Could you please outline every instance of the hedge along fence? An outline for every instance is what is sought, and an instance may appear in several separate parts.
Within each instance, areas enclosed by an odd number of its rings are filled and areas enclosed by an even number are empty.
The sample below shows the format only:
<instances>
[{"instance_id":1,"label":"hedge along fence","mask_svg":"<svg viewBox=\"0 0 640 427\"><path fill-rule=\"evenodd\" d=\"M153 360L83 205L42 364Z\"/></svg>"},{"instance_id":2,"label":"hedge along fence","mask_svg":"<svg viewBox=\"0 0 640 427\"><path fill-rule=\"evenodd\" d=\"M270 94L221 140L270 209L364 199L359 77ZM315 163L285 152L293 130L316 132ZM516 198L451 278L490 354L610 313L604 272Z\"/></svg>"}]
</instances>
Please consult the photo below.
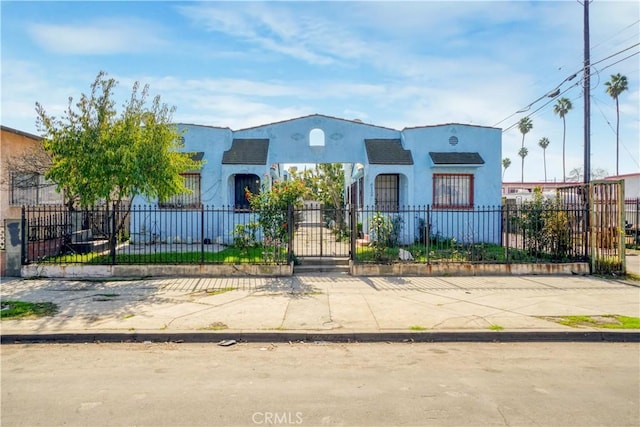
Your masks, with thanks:
<instances>
[{"instance_id":1,"label":"hedge along fence","mask_svg":"<svg viewBox=\"0 0 640 427\"><path fill-rule=\"evenodd\" d=\"M290 209L280 215L290 232L276 238L264 233L259 212L231 207L215 207L205 206L195 209L160 208L155 206L134 206L130 212L107 210L100 207L82 211L69 212L64 206L25 207L23 217L23 263L70 264L285 264L294 259L295 211ZM355 263L382 263L403 262L426 263L457 262L488 263L575 262L589 259L585 243L585 209L578 206L565 206L553 201L540 201L517 206L479 206L472 209L435 209L431 206L399 207L384 212L374 207L344 208L348 225L327 221L327 233L337 240L346 240L351 246L350 257ZM105 246L113 219L107 215L126 215L126 226L117 238L117 250L111 251Z\"/></svg>"}]
</instances>

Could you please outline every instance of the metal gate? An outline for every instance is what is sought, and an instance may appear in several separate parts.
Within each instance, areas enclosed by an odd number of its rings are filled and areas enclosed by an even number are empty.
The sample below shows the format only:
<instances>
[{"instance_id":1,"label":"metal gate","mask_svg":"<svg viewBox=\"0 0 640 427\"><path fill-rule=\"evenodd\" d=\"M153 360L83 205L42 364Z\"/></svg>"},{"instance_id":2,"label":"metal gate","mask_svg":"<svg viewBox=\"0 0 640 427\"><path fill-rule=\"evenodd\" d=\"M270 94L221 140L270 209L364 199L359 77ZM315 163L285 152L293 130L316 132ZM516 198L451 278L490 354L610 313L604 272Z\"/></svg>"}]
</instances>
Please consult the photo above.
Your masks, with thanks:
<instances>
[{"instance_id":1,"label":"metal gate","mask_svg":"<svg viewBox=\"0 0 640 427\"><path fill-rule=\"evenodd\" d=\"M598 181L590 184L590 249L592 269L594 274L622 274L625 270L625 243L624 232L625 228L624 209L624 181Z\"/></svg>"},{"instance_id":2,"label":"metal gate","mask_svg":"<svg viewBox=\"0 0 640 427\"><path fill-rule=\"evenodd\" d=\"M577 247L582 246L590 261L592 274L622 274L625 270L625 245L624 232L625 228L624 207L624 181L608 181L594 181L588 184L583 184L565 187L558 189L558 193L566 207L570 207L578 215L572 215L572 219L577 225L578 229L583 230L582 237L573 244Z\"/></svg>"},{"instance_id":3,"label":"metal gate","mask_svg":"<svg viewBox=\"0 0 640 427\"><path fill-rule=\"evenodd\" d=\"M306 201L303 207L294 211L295 232L293 238L293 252L296 257L350 257L350 245L348 229L349 221L349 211L343 207L336 208L327 207L320 203Z\"/></svg>"}]
</instances>

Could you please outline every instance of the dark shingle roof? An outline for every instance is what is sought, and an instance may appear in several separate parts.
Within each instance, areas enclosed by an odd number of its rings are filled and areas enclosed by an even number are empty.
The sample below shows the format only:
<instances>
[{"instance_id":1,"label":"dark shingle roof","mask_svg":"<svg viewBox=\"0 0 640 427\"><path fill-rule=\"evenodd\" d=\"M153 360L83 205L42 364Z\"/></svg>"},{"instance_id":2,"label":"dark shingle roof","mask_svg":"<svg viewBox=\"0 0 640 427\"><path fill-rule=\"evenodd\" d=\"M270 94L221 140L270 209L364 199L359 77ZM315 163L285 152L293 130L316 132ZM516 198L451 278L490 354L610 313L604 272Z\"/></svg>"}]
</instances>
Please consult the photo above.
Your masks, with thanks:
<instances>
[{"instance_id":1,"label":"dark shingle roof","mask_svg":"<svg viewBox=\"0 0 640 427\"><path fill-rule=\"evenodd\" d=\"M204 157L204 152L192 152L190 153L189 153L191 160L196 161L202 161Z\"/></svg>"},{"instance_id":2,"label":"dark shingle roof","mask_svg":"<svg viewBox=\"0 0 640 427\"><path fill-rule=\"evenodd\" d=\"M485 163L481 156L476 152L430 152L429 154L434 164L439 165L480 165Z\"/></svg>"},{"instance_id":3,"label":"dark shingle roof","mask_svg":"<svg viewBox=\"0 0 640 427\"><path fill-rule=\"evenodd\" d=\"M222 164L233 164L256 165L266 165L269 143L269 139L233 139L231 148L223 153Z\"/></svg>"},{"instance_id":4,"label":"dark shingle roof","mask_svg":"<svg viewBox=\"0 0 640 427\"><path fill-rule=\"evenodd\" d=\"M400 139L365 139L365 144L367 156L370 164L401 165L413 165L414 163L411 151L403 149Z\"/></svg>"}]
</instances>

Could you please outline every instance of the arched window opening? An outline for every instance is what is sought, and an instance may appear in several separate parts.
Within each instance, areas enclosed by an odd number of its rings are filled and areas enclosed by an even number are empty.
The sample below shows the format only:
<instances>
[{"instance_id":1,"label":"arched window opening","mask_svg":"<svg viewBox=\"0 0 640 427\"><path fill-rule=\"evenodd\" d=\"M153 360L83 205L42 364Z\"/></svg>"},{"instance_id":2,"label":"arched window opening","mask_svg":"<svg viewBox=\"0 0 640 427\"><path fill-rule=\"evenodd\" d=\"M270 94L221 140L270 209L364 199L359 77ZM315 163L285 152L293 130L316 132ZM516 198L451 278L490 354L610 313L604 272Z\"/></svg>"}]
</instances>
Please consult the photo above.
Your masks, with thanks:
<instances>
[{"instance_id":1,"label":"arched window opening","mask_svg":"<svg viewBox=\"0 0 640 427\"><path fill-rule=\"evenodd\" d=\"M312 147L321 147L325 146L325 135L323 130L316 128L315 128L310 131L309 136L309 145Z\"/></svg>"}]
</instances>

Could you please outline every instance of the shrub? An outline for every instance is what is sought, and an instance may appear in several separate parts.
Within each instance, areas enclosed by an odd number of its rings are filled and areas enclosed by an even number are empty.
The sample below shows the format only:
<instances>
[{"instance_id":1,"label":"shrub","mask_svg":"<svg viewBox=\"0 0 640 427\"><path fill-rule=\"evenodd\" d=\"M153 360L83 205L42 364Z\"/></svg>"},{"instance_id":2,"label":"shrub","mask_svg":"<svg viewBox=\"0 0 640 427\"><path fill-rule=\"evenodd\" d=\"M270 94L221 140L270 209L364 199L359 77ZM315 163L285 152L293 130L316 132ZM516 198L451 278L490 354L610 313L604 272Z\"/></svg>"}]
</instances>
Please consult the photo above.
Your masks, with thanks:
<instances>
[{"instance_id":1,"label":"shrub","mask_svg":"<svg viewBox=\"0 0 640 427\"><path fill-rule=\"evenodd\" d=\"M279 244L287 240L288 232L288 220L287 215L289 206L296 207L301 207L303 202L303 197L307 191L302 181L294 180L295 181L279 182L274 183L269 190L263 185L263 190L258 194L252 194L247 188L246 196L253 211L257 212L259 216L258 222L262 228L266 241L272 244Z\"/></svg>"}]
</instances>

